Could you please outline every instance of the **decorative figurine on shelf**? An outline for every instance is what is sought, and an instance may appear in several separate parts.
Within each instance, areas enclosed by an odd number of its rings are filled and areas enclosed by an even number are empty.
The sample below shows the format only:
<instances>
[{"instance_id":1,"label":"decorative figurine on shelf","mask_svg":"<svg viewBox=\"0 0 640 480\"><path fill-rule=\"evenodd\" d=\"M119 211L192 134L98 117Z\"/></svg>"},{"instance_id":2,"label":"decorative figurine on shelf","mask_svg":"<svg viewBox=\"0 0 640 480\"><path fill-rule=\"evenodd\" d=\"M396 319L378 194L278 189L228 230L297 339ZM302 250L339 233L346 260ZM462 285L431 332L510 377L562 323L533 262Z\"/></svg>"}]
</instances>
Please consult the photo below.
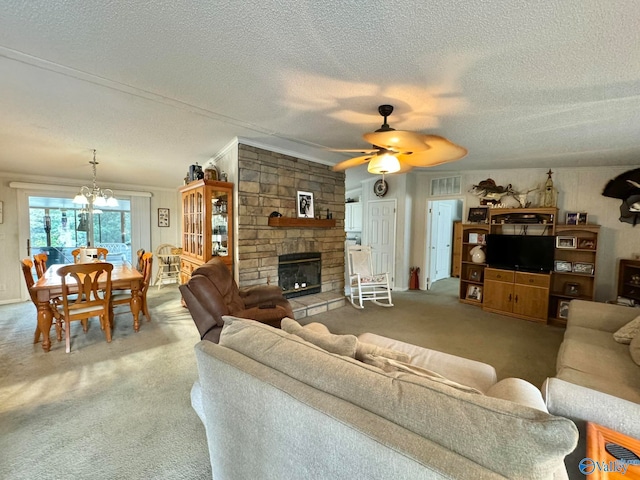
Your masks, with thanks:
<instances>
[{"instance_id":1,"label":"decorative figurine on shelf","mask_svg":"<svg viewBox=\"0 0 640 480\"><path fill-rule=\"evenodd\" d=\"M507 195L512 196L515 194L511 184L507 185L506 187L497 185L493 179L489 178L482 181L477 185L475 185L471 188L470 192L479 197L481 205L496 204L501 203L502 198Z\"/></svg>"},{"instance_id":2,"label":"decorative figurine on shelf","mask_svg":"<svg viewBox=\"0 0 640 480\"><path fill-rule=\"evenodd\" d=\"M486 259L486 255L482 247L483 246L477 245L470 250L471 259L473 263L477 263L480 264L484 263Z\"/></svg>"},{"instance_id":3,"label":"decorative figurine on shelf","mask_svg":"<svg viewBox=\"0 0 640 480\"><path fill-rule=\"evenodd\" d=\"M557 198L557 191L554 187L552 177L553 172L549 169L548 173L547 171L548 178L544 186L542 202L541 203L543 207L555 207Z\"/></svg>"}]
</instances>

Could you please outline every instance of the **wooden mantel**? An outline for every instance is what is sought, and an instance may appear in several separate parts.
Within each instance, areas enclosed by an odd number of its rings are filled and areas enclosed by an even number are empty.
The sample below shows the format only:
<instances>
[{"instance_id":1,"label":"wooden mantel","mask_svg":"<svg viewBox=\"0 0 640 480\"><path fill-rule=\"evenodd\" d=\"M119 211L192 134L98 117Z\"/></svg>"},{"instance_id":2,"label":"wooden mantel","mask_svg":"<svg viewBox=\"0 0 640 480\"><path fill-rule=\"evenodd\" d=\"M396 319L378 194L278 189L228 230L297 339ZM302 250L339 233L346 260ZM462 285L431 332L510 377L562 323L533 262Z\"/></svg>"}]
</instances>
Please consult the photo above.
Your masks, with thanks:
<instances>
[{"instance_id":1,"label":"wooden mantel","mask_svg":"<svg viewBox=\"0 0 640 480\"><path fill-rule=\"evenodd\" d=\"M269 217L268 221L268 225L274 227L304 228L332 228L336 226L336 220L332 219L299 218L286 217Z\"/></svg>"}]
</instances>

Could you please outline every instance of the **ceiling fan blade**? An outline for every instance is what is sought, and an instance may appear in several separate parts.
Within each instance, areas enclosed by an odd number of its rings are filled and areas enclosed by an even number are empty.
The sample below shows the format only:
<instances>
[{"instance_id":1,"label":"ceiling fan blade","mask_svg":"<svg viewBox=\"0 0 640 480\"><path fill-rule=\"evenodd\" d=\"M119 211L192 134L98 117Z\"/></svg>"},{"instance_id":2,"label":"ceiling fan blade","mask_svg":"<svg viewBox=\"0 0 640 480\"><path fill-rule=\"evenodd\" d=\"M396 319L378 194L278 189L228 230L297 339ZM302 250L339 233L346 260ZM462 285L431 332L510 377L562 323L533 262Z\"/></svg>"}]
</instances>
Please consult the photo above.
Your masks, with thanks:
<instances>
[{"instance_id":1,"label":"ceiling fan blade","mask_svg":"<svg viewBox=\"0 0 640 480\"><path fill-rule=\"evenodd\" d=\"M400 170L396 172L393 173L396 174L400 174L407 173L415 168L414 166L402 160L402 155L397 155L397 157L400 163Z\"/></svg>"},{"instance_id":2,"label":"ceiling fan blade","mask_svg":"<svg viewBox=\"0 0 640 480\"><path fill-rule=\"evenodd\" d=\"M339 152L356 153L371 154L376 153L380 150L377 148L372 148L370 149L330 149L330 151Z\"/></svg>"},{"instance_id":3,"label":"ceiling fan blade","mask_svg":"<svg viewBox=\"0 0 640 480\"><path fill-rule=\"evenodd\" d=\"M371 159L374 155L363 155L365 156L356 157L346 160L337 164L333 167L333 171L341 171L364 164Z\"/></svg>"},{"instance_id":4,"label":"ceiling fan blade","mask_svg":"<svg viewBox=\"0 0 640 480\"><path fill-rule=\"evenodd\" d=\"M416 132L395 130L387 130L389 131L372 132L364 134L363 138L368 142L381 147L399 152L418 152L428 150L429 146L427 140L428 135L421 134Z\"/></svg>"},{"instance_id":5,"label":"ceiling fan blade","mask_svg":"<svg viewBox=\"0 0 640 480\"><path fill-rule=\"evenodd\" d=\"M469 152L465 148L455 144L444 137L433 135L425 135L430 149L425 151L408 154L403 154L398 157L401 162L405 162L416 167L427 167L434 166L458 160L464 157Z\"/></svg>"}]
</instances>

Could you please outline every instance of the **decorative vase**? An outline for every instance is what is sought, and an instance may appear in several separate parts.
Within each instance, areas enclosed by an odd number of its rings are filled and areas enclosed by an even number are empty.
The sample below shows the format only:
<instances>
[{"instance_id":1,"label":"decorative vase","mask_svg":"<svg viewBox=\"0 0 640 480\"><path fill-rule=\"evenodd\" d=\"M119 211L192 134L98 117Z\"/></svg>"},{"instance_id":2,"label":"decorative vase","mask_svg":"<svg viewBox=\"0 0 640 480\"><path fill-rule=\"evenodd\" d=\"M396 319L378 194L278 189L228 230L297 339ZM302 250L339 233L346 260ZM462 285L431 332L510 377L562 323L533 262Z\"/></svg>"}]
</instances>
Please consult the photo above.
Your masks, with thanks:
<instances>
[{"instance_id":1,"label":"decorative vase","mask_svg":"<svg viewBox=\"0 0 640 480\"><path fill-rule=\"evenodd\" d=\"M471 258L472 262L480 264L485 262L486 258L486 255L484 251L480 245L474 247L470 250Z\"/></svg>"}]
</instances>

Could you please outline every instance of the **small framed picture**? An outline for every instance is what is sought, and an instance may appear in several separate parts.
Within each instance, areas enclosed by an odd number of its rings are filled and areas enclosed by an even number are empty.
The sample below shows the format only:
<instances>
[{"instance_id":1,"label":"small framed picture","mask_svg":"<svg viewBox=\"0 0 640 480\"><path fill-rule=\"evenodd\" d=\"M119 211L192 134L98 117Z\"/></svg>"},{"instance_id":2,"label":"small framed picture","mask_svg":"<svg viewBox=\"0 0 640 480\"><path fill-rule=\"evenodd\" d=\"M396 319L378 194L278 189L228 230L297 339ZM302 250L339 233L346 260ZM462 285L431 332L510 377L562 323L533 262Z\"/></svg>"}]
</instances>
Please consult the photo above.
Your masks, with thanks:
<instances>
[{"instance_id":1,"label":"small framed picture","mask_svg":"<svg viewBox=\"0 0 640 480\"><path fill-rule=\"evenodd\" d=\"M300 218L314 218L314 212L313 193L309 192L297 191L297 216Z\"/></svg>"},{"instance_id":2,"label":"small framed picture","mask_svg":"<svg viewBox=\"0 0 640 480\"><path fill-rule=\"evenodd\" d=\"M586 225L588 221L588 214L586 213L578 213L577 221L577 225Z\"/></svg>"},{"instance_id":3,"label":"small framed picture","mask_svg":"<svg viewBox=\"0 0 640 480\"><path fill-rule=\"evenodd\" d=\"M594 272L594 265L593 263L583 262L575 262L573 265L573 270L571 270L575 273L582 273L592 275Z\"/></svg>"},{"instance_id":4,"label":"small framed picture","mask_svg":"<svg viewBox=\"0 0 640 480\"><path fill-rule=\"evenodd\" d=\"M577 248L582 249L595 250L596 248L596 239L594 238L578 238L577 241Z\"/></svg>"},{"instance_id":5,"label":"small framed picture","mask_svg":"<svg viewBox=\"0 0 640 480\"><path fill-rule=\"evenodd\" d=\"M566 282L564 288L564 294L570 296L576 296L576 297L580 295L580 285L577 283Z\"/></svg>"},{"instance_id":6,"label":"small framed picture","mask_svg":"<svg viewBox=\"0 0 640 480\"><path fill-rule=\"evenodd\" d=\"M480 233L479 235L478 233L478 242L476 243L484 245L486 244L486 237L484 233Z\"/></svg>"},{"instance_id":7,"label":"small framed picture","mask_svg":"<svg viewBox=\"0 0 640 480\"><path fill-rule=\"evenodd\" d=\"M472 233L469 233L469 243L472 244L477 244L478 242L478 233Z\"/></svg>"},{"instance_id":8,"label":"small framed picture","mask_svg":"<svg viewBox=\"0 0 640 480\"><path fill-rule=\"evenodd\" d=\"M482 286L474 285L469 285L467 291L466 299L475 301L480 302L482 298Z\"/></svg>"},{"instance_id":9,"label":"small framed picture","mask_svg":"<svg viewBox=\"0 0 640 480\"><path fill-rule=\"evenodd\" d=\"M557 316L558 318L567 319L568 317L570 300L560 300L558 303Z\"/></svg>"},{"instance_id":10,"label":"small framed picture","mask_svg":"<svg viewBox=\"0 0 640 480\"><path fill-rule=\"evenodd\" d=\"M158 227L169 227L170 225L170 209L168 208L158 208Z\"/></svg>"},{"instance_id":11,"label":"small framed picture","mask_svg":"<svg viewBox=\"0 0 640 480\"><path fill-rule=\"evenodd\" d=\"M557 236L556 239L556 248L573 249L575 249L577 245L577 238L572 236Z\"/></svg>"},{"instance_id":12,"label":"small framed picture","mask_svg":"<svg viewBox=\"0 0 640 480\"><path fill-rule=\"evenodd\" d=\"M577 225L578 219L578 213L576 212L567 212L566 217L566 224L569 225Z\"/></svg>"},{"instance_id":13,"label":"small framed picture","mask_svg":"<svg viewBox=\"0 0 640 480\"><path fill-rule=\"evenodd\" d=\"M482 281L482 277L483 269L478 267L470 267L468 273L468 279L471 281L480 282Z\"/></svg>"},{"instance_id":14,"label":"small framed picture","mask_svg":"<svg viewBox=\"0 0 640 480\"><path fill-rule=\"evenodd\" d=\"M473 223L488 223L488 207L475 207L469 208L468 217L468 222Z\"/></svg>"},{"instance_id":15,"label":"small framed picture","mask_svg":"<svg viewBox=\"0 0 640 480\"><path fill-rule=\"evenodd\" d=\"M556 260L554 263L554 271L559 272L571 272L572 270L572 262L566 261L562 261Z\"/></svg>"}]
</instances>

